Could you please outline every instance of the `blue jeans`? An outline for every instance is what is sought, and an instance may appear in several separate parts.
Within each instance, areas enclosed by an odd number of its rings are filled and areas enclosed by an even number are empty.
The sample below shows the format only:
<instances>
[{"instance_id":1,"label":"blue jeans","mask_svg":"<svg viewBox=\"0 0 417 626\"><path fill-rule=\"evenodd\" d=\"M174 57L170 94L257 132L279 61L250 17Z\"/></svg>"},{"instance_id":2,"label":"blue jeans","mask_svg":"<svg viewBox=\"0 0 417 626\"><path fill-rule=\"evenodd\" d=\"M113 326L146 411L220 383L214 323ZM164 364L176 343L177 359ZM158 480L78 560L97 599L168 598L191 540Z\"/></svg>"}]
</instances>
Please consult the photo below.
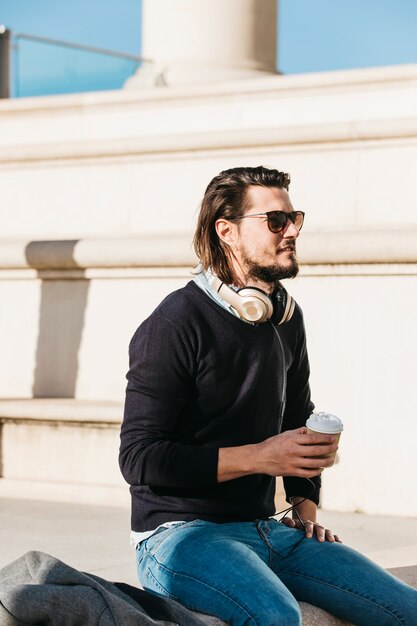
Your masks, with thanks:
<instances>
[{"instance_id":1,"label":"blue jeans","mask_svg":"<svg viewBox=\"0 0 417 626\"><path fill-rule=\"evenodd\" d=\"M358 626L417 625L417 591L399 580L357 552L339 543L319 542L315 539L302 539L302 531L290 528L273 519L250 522L219 524L198 520L159 530L140 544L137 550L137 565L139 579L144 589L156 594L174 599L193 610L213 615L232 625L259 626L301 626L301 615L297 601L304 601L327 610L331 613Z\"/></svg>"}]
</instances>

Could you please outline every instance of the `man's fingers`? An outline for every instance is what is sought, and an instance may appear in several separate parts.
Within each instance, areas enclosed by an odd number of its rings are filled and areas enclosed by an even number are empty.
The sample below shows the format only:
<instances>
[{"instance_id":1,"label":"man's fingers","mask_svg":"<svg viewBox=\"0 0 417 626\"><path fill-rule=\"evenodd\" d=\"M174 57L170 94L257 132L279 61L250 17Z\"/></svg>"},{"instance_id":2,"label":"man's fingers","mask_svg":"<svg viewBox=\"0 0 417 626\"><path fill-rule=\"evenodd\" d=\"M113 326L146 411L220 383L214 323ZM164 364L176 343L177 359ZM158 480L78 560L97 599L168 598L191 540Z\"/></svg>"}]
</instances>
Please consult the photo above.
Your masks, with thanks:
<instances>
[{"instance_id":1,"label":"man's fingers","mask_svg":"<svg viewBox=\"0 0 417 626\"><path fill-rule=\"evenodd\" d=\"M301 452L306 458L313 457L331 455L338 449L338 444L332 444L330 445L321 445L303 446L304 449L301 450Z\"/></svg>"},{"instance_id":2,"label":"man's fingers","mask_svg":"<svg viewBox=\"0 0 417 626\"><path fill-rule=\"evenodd\" d=\"M342 543L338 535L334 534L333 533L330 529L326 529L322 526L318 524L315 524L315 530L317 538L320 542L324 542L325 541Z\"/></svg>"},{"instance_id":3,"label":"man's fingers","mask_svg":"<svg viewBox=\"0 0 417 626\"><path fill-rule=\"evenodd\" d=\"M303 445L313 445L317 444L320 445L326 444L328 445L336 443L338 439L337 436L328 434L308 434L298 433L296 439L297 443Z\"/></svg>"},{"instance_id":4,"label":"man's fingers","mask_svg":"<svg viewBox=\"0 0 417 626\"><path fill-rule=\"evenodd\" d=\"M302 522L296 520L292 520L295 527L300 528L304 527L305 531L305 538L311 538L315 535L319 542L325 542L325 541L342 543L338 535L333 533L330 529L327 529L321 525L312 521L303 519ZM281 521L288 523L286 524L289 525L290 518L285 518Z\"/></svg>"},{"instance_id":5,"label":"man's fingers","mask_svg":"<svg viewBox=\"0 0 417 626\"><path fill-rule=\"evenodd\" d=\"M285 472L280 475L287 476L305 477L309 478L313 477L321 473L325 468L330 467L334 464L334 458L306 457L299 457L292 460L288 465Z\"/></svg>"},{"instance_id":6,"label":"man's fingers","mask_svg":"<svg viewBox=\"0 0 417 626\"><path fill-rule=\"evenodd\" d=\"M325 532L326 532L324 527L318 524L315 524L315 532L318 540L321 542L325 541Z\"/></svg>"},{"instance_id":7,"label":"man's fingers","mask_svg":"<svg viewBox=\"0 0 417 626\"><path fill-rule=\"evenodd\" d=\"M306 538L312 538L314 533L314 523L309 521L310 520L303 520L303 524L305 529L305 534Z\"/></svg>"},{"instance_id":8,"label":"man's fingers","mask_svg":"<svg viewBox=\"0 0 417 626\"><path fill-rule=\"evenodd\" d=\"M307 468L295 468L288 471L288 473L282 475L286 476L290 476L306 478L312 478L321 474L324 468L322 467L318 467L320 468L305 469Z\"/></svg>"},{"instance_id":9,"label":"man's fingers","mask_svg":"<svg viewBox=\"0 0 417 626\"><path fill-rule=\"evenodd\" d=\"M322 468L331 466L334 462L333 457L323 458L316 456L314 457L304 457L298 458L294 460L294 466L305 469Z\"/></svg>"}]
</instances>

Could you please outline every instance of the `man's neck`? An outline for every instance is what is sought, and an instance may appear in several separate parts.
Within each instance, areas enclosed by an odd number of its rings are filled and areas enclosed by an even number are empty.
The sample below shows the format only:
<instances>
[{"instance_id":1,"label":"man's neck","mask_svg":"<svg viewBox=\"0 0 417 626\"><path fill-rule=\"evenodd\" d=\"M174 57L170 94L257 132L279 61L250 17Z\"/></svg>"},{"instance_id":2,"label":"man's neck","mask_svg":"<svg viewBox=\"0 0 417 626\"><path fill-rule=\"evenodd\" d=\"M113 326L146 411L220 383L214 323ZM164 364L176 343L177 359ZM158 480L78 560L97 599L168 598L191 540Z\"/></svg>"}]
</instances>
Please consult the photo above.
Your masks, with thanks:
<instances>
[{"instance_id":1,"label":"man's neck","mask_svg":"<svg viewBox=\"0 0 417 626\"><path fill-rule=\"evenodd\" d=\"M275 289L275 285L258 280L260 279L253 278L240 272L235 271L236 281L236 286L240 288L245 287L255 287L262 290L269 295L273 295Z\"/></svg>"}]
</instances>

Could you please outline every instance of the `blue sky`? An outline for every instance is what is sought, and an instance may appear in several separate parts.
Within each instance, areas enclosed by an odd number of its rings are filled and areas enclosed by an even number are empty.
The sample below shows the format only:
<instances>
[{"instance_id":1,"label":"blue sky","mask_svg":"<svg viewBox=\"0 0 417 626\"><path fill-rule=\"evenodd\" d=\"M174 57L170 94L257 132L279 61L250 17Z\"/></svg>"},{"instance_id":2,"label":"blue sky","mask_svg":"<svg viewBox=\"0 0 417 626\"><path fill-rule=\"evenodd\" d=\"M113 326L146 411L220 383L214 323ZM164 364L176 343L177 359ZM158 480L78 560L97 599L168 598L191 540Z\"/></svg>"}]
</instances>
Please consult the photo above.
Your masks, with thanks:
<instances>
[{"instance_id":1,"label":"blue sky","mask_svg":"<svg viewBox=\"0 0 417 626\"><path fill-rule=\"evenodd\" d=\"M417 63L417 0L279 0L278 68L284 73L295 73L405 63ZM137 55L141 53L141 0L0 0L0 21L14 31L56 38ZM118 88L134 70L134 64L100 56L20 40L14 54L14 83L15 95Z\"/></svg>"},{"instance_id":2,"label":"blue sky","mask_svg":"<svg viewBox=\"0 0 417 626\"><path fill-rule=\"evenodd\" d=\"M77 42L83 44L112 49L134 54L140 54L141 12L141 0L0 0L0 22L16 31Z\"/></svg>"},{"instance_id":3,"label":"blue sky","mask_svg":"<svg viewBox=\"0 0 417 626\"><path fill-rule=\"evenodd\" d=\"M138 55L141 50L141 0L0 0L0 21L13 31L63 40ZM120 88L136 66L131 62L125 62L105 56L90 54L65 48L19 40L13 56L13 93L20 96Z\"/></svg>"},{"instance_id":4,"label":"blue sky","mask_svg":"<svg viewBox=\"0 0 417 626\"><path fill-rule=\"evenodd\" d=\"M278 66L283 73L293 73L408 63L417 63L417 0L279 0Z\"/></svg>"}]
</instances>

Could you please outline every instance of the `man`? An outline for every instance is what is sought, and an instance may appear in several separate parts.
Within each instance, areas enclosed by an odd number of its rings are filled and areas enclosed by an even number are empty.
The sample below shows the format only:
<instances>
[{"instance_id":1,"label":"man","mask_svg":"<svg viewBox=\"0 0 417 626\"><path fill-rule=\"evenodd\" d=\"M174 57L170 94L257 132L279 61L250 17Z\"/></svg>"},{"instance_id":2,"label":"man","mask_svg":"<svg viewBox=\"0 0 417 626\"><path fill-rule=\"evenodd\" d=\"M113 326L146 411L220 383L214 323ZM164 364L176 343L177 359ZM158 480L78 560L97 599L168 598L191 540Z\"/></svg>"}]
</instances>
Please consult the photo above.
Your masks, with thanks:
<instances>
[{"instance_id":1,"label":"man","mask_svg":"<svg viewBox=\"0 0 417 626\"><path fill-rule=\"evenodd\" d=\"M280 279L297 276L298 268L295 248L305 215L293 208L288 193L289 175L275 170L248 167L226 170L211 180L202 203L194 243L200 264L194 280L166 298L136 332L130 344L130 362L124 419L121 434L120 467L132 493L132 526L140 582L148 591L176 599L191 609L214 615L233 625L289 626L302 624L297 600L308 601L358 625L416 624L417 592L342 544L337 535L319 525L316 518L321 472L334 461L317 457L335 452L337 446L334 435L307 435L304 424L313 409L309 386L309 368L301 310L284 291ZM274 520L275 477L283 476L287 499L293 506L293 519Z\"/></svg>"}]
</instances>

